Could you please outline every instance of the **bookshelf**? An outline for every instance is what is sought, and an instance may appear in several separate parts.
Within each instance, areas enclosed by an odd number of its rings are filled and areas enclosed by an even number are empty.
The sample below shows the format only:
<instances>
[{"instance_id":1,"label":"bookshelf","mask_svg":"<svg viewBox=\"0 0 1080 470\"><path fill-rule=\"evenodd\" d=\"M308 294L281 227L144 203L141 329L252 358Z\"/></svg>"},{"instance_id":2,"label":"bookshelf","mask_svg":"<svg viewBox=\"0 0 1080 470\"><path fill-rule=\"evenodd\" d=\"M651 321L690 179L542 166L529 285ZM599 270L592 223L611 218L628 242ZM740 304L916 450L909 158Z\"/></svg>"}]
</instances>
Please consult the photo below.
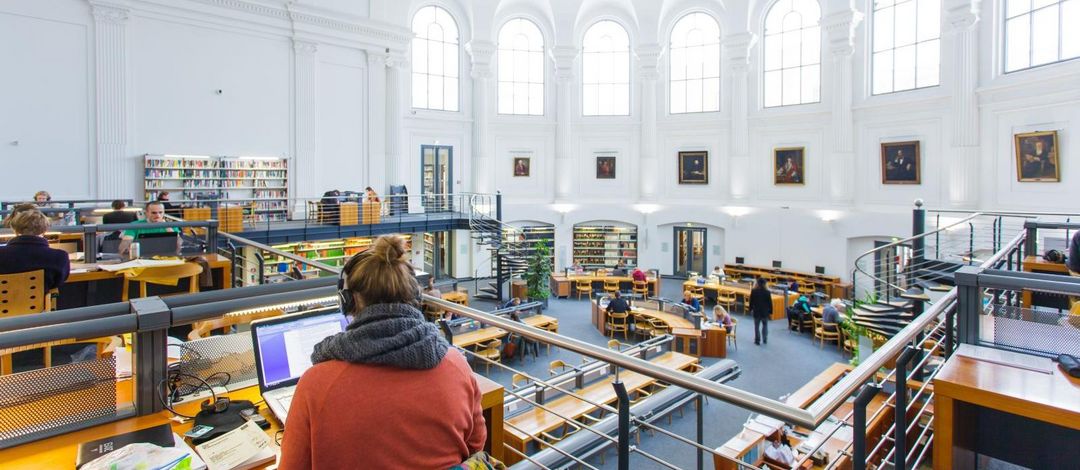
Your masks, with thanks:
<instances>
[{"instance_id":1,"label":"bookshelf","mask_svg":"<svg viewBox=\"0 0 1080 470\"><path fill-rule=\"evenodd\" d=\"M637 228L632 226L598 225L575 225L573 231L573 263L581 266L586 269L609 268L614 268L621 259L627 267L637 266Z\"/></svg>"},{"instance_id":2,"label":"bookshelf","mask_svg":"<svg viewBox=\"0 0 1080 470\"><path fill-rule=\"evenodd\" d=\"M288 170L287 159L268 157L227 157L211 156L155 155L149 154L144 156L144 196L147 201L155 200L162 191L171 192L171 202L187 206L197 206L206 202L224 200L243 206L245 218L253 222L286 220L288 213Z\"/></svg>"},{"instance_id":3,"label":"bookshelf","mask_svg":"<svg viewBox=\"0 0 1080 470\"><path fill-rule=\"evenodd\" d=\"M342 266L352 256L367 250L373 243L376 237L357 237L313 242L299 242L276 245L272 245L273 248L333 266ZM267 253L264 262L264 274L268 279L288 274L297 261ZM322 272L301 262L299 268L305 277L328 276L332 274ZM398 235L405 240L407 249L411 248L410 235Z\"/></svg>"},{"instance_id":4,"label":"bookshelf","mask_svg":"<svg viewBox=\"0 0 1080 470\"><path fill-rule=\"evenodd\" d=\"M535 250L534 246L536 241L544 240L549 250L549 255L548 257L551 269L554 270L554 240L555 236L554 232L555 228L554 225L549 225L545 224L541 225L524 226L518 227L524 236L524 240L518 240L526 242L523 250L527 255L531 256ZM507 233L504 236L508 242L511 235Z\"/></svg>"}]
</instances>

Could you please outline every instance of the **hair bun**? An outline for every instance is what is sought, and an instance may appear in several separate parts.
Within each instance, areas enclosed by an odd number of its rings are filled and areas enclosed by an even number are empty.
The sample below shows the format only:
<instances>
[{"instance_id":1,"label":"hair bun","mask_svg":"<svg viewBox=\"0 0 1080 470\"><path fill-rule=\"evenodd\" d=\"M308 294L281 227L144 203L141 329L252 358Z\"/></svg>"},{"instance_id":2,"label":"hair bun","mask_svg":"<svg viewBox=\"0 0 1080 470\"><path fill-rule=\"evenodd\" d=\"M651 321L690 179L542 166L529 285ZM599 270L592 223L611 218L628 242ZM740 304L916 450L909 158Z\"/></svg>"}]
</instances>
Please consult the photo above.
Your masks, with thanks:
<instances>
[{"instance_id":1,"label":"hair bun","mask_svg":"<svg viewBox=\"0 0 1080 470\"><path fill-rule=\"evenodd\" d=\"M385 235L377 238L374 243L371 249L374 256L378 259L383 260L388 264L392 264L396 262L401 261L406 252L405 243L401 237L394 235Z\"/></svg>"}]
</instances>

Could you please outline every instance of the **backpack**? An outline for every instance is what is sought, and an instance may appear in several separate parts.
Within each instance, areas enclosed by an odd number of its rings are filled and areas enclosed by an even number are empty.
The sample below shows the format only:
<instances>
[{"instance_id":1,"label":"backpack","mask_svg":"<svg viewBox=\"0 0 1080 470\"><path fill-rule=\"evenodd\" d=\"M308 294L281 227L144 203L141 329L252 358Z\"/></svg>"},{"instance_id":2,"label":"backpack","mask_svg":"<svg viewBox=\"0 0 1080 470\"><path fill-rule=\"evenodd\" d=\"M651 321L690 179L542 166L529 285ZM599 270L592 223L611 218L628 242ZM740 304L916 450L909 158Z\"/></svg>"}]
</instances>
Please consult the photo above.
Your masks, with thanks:
<instances>
[{"instance_id":1,"label":"backpack","mask_svg":"<svg viewBox=\"0 0 1080 470\"><path fill-rule=\"evenodd\" d=\"M516 354L518 348L519 336L512 334L507 336L507 340L503 347L502 356L504 360L509 360L514 358Z\"/></svg>"}]
</instances>

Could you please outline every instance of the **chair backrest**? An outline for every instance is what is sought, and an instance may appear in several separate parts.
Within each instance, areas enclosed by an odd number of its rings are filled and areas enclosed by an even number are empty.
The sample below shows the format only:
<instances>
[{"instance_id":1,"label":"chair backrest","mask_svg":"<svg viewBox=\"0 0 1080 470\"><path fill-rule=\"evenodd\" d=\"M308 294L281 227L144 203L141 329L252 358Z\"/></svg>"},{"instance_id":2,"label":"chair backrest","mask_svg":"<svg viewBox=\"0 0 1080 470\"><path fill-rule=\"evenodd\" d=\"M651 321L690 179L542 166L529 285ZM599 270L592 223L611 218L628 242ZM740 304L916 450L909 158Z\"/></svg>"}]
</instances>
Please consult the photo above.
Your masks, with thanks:
<instances>
[{"instance_id":1,"label":"chair backrest","mask_svg":"<svg viewBox=\"0 0 1080 470\"><path fill-rule=\"evenodd\" d=\"M611 339L613 340L609 340L607 344L608 348L616 351L620 350L621 344L617 339Z\"/></svg>"},{"instance_id":2,"label":"chair backrest","mask_svg":"<svg viewBox=\"0 0 1080 470\"><path fill-rule=\"evenodd\" d=\"M605 279L604 282L605 289L613 288L614 289L618 289L619 287L619 281L617 280L611 280Z\"/></svg>"},{"instance_id":3,"label":"chair backrest","mask_svg":"<svg viewBox=\"0 0 1080 470\"><path fill-rule=\"evenodd\" d=\"M44 269L20 273L0 275L0 318L11 316L43 312L49 309L48 295L44 288Z\"/></svg>"},{"instance_id":4,"label":"chair backrest","mask_svg":"<svg viewBox=\"0 0 1080 470\"><path fill-rule=\"evenodd\" d=\"M485 349L488 350L496 349L500 347L502 343L501 339L495 339L486 344Z\"/></svg>"},{"instance_id":5,"label":"chair backrest","mask_svg":"<svg viewBox=\"0 0 1080 470\"><path fill-rule=\"evenodd\" d=\"M550 362L549 367L549 373L554 374L560 370L568 368L570 367L562 360L556 360Z\"/></svg>"},{"instance_id":6,"label":"chair backrest","mask_svg":"<svg viewBox=\"0 0 1080 470\"><path fill-rule=\"evenodd\" d=\"M514 373L512 376L512 387L517 388L519 383L527 384L531 379L525 375L521 373Z\"/></svg>"},{"instance_id":7,"label":"chair backrest","mask_svg":"<svg viewBox=\"0 0 1080 470\"><path fill-rule=\"evenodd\" d=\"M579 290L584 289L591 289L591 281L587 279L580 279L576 280L576 285Z\"/></svg>"}]
</instances>

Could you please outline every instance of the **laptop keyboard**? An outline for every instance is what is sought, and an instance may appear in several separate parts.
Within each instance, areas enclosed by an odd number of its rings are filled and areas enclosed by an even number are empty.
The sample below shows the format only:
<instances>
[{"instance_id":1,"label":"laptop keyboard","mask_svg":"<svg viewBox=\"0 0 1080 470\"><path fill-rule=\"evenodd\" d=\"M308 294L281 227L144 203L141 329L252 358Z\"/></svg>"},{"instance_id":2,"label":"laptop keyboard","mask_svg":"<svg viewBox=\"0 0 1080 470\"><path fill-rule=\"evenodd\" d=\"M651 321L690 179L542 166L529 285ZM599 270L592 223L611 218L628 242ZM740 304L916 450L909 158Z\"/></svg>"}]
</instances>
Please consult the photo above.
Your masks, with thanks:
<instances>
[{"instance_id":1,"label":"laptop keyboard","mask_svg":"<svg viewBox=\"0 0 1080 470\"><path fill-rule=\"evenodd\" d=\"M294 394L291 390L289 392L281 395L278 399L279 403L287 415L290 408L292 398Z\"/></svg>"}]
</instances>

